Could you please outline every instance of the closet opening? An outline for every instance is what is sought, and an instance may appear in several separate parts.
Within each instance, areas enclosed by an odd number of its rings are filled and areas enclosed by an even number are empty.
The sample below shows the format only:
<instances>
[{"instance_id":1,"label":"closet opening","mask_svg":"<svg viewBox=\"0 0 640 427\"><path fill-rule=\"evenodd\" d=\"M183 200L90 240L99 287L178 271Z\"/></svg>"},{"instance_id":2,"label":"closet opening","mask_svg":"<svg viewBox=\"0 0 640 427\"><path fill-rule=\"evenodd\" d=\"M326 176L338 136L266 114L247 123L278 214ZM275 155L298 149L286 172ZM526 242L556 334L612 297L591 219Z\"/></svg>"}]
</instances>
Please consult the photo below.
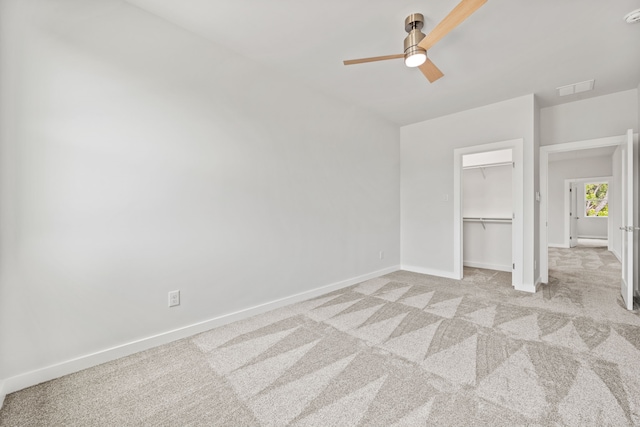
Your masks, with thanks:
<instances>
[{"instance_id":1,"label":"closet opening","mask_svg":"<svg viewBox=\"0 0 640 427\"><path fill-rule=\"evenodd\" d=\"M514 263L512 251L513 193L513 172L514 166L512 148L493 151L463 155L462 162L463 267L471 267L512 273Z\"/></svg>"},{"instance_id":2,"label":"closet opening","mask_svg":"<svg viewBox=\"0 0 640 427\"><path fill-rule=\"evenodd\" d=\"M464 276L464 268L480 268L508 274L504 281L509 283L518 290L533 292L530 286L525 286L523 282L524 260L524 202L523 139L505 141L454 149L454 277L461 280Z\"/></svg>"}]
</instances>

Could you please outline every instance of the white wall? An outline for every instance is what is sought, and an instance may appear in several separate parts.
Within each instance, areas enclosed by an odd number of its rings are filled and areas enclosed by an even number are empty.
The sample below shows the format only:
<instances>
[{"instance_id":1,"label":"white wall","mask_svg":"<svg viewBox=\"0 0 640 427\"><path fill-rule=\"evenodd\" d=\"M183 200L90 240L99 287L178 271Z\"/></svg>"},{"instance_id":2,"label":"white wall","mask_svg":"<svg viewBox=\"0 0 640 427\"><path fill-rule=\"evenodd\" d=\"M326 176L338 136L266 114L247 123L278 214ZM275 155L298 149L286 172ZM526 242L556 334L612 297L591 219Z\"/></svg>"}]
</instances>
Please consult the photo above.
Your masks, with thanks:
<instances>
[{"instance_id":1,"label":"white wall","mask_svg":"<svg viewBox=\"0 0 640 427\"><path fill-rule=\"evenodd\" d=\"M612 176L612 158L607 156L585 158L554 161L549 162L548 175L548 244L556 246L564 246L565 226L565 196L564 192L565 180L595 177ZM578 234L584 236L603 231L601 237L606 238L607 233L606 219L598 218L584 218L583 212L579 212ZM578 200L579 208L584 206L584 193L578 193ZM604 223L604 227L598 225Z\"/></svg>"},{"instance_id":2,"label":"white wall","mask_svg":"<svg viewBox=\"0 0 640 427\"><path fill-rule=\"evenodd\" d=\"M577 224L577 228L578 238L608 239L608 217L581 217Z\"/></svg>"},{"instance_id":3,"label":"white wall","mask_svg":"<svg viewBox=\"0 0 640 427\"><path fill-rule=\"evenodd\" d=\"M514 210L512 199L512 168L511 164L480 169L476 168L463 170L462 183L462 206L463 218L493 218L510 219ZM464 265L474 267L512 272L512 225L510 221L503 223L463 221L463 257ZM505 150L506 157L501 161L511 161L511 150ZM467 157L477 155L465 155L463 159L463 166L467 161Z\"/></svg>"},{"instance_id":4,"label":"white wall","mask_svg":"<svg viewBox=\"0 0 640 427\"><path fill-rule=\"evenodd\" d=\"M524 160L525 194L513 197L524 197L525 258L524 283L531 288L534 282L534 156L534 99L533 94L506 101L402 127L401 132L401 240L402 268L417 270L450 277L454 272L453 233L453 166L453 149L521 138L524 139Z\"/></svg>"},{"instance_id":5,"label":"white wall","mask_svg":"<svg viewBox=\"0 0 640 427\"><path fill-rule=\"evenodd\" d=\"M1 7L2 95L0 221L2 240L0 264L0 379L6 378L316 288L399 265L399 128L359 109L325 97L120 1L80 0L38 1L2 0ZM167 309L167 292L176 289L182 291L182 305Z\"/></svg>"},{"instance_id":6,"label":"white wall","mask_svg":"<svg viewBox=\"0 0 640 427\"><path fill-rule=\"evenodd\" d=\"M463 257L464 266L511 272L512 268L512 227L510 223L495 223L489 222L485 223L484 228L480 222L464 222L463 227L464 238Z\"/></svg>"},{"instance_id":7,"label":"white wall","mask_svg":"<svg viewBox=\"0 0 640 427\"><path fill-rule=\"evenodd\" d=\"M572 102L551 107L541 108L540 113L541 146L621 135L631 128L638 132L638 94L636 89L606 95Z\"/></svg>"},{"instance_id":8,"label":"white wall","mask_svg":"<svg viewBox=\"0 0 640 427\"><path fill-rule=\"evenodd\" d=\"M468 169L463 170L462 179L463 190L462 207L463 217L502 218L510 218L514 210L512 200L512 165L501 165L482 169L478 168Z\"/></svg>"}]
</instances>

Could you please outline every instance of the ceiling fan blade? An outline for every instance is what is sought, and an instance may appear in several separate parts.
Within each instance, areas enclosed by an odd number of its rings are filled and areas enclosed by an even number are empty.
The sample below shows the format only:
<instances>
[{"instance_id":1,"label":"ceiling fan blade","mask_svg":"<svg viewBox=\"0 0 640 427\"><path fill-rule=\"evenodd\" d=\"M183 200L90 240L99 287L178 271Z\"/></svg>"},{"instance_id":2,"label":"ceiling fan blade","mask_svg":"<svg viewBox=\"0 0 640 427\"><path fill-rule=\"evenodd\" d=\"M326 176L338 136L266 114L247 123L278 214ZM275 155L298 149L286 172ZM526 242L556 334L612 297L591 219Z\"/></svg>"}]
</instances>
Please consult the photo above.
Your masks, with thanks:
<instances>
[{"instance_id":1,"label":"ceiling fan blade","mask_svg":"<svg viewBox=\"0 0 640 427\"><path fill-rule=\"evenodd\" d=\"M394 59L404 58L404 54L399 54L395 55L391 55L375 57L365 58L360 59L348 60L343 61L344 65L352 65L356 64L387 60Z\"/></svg>"},{"instance_id":2,"label":"ceiling fan blade","mask_svg":"<svg viewBox=\"0 0 640 427\"><path fill-rule=\"evenodd\" d=\"M418 46L428 51L433 45L467 18L488 1L486 0L463 0L439 23L438 23L430 33L418 43Z\"/></svg>"},{"instance_id":3,"label":"ceiling fan blade","mask_svg":"<svg viewBox=\"0 0 640 427\"><path fill-rule=\"evenodd\" d=\"M421 71L428 80L432 83L445 75L435 66L435 64L428 58L423 64L419 66Z\"/></svg>"}]
</instances>

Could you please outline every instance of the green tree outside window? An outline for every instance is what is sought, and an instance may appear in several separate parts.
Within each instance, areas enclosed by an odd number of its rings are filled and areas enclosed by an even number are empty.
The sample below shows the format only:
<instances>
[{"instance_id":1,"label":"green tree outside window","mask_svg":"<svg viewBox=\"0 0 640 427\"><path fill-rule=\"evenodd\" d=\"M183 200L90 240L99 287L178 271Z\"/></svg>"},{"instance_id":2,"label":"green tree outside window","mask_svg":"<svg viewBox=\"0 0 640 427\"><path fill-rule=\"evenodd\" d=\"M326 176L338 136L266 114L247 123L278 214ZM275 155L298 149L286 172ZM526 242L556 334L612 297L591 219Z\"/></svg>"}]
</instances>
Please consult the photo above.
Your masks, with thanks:
<instances>
[{"instance_id":1,"label":"green tree outside window","mask_svg":"<svg viewBox=\"0 0 640 427\"><path fill-rule=\"evenodd\" d=\"M585 214L586 217L593 217L597 216L604 217L608 217L608 183L597 183L595 184L585 184L585 197L586 201Z\"/></svg>"}]
</instances>

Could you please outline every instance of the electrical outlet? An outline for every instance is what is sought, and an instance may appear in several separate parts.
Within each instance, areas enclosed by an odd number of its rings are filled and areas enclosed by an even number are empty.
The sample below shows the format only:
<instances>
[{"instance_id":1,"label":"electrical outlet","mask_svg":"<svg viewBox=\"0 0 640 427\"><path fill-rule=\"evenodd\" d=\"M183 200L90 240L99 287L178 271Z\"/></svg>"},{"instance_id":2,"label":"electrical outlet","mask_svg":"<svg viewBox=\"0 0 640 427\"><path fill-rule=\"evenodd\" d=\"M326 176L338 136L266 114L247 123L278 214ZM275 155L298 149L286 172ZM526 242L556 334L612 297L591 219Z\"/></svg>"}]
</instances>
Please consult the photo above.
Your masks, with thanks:
<instances>
[{"instance_id":1,"label":"electrical outlet","mask_svg":"<svg viewBox=\"0 0 640 427\"><path fill-rule=\"evenodd\" d=\"M180 292L179 290L175 290L168 293L169 301L169 307L179 306L180 304Z\"/></svg>"},{"instance_id":2,"label":"electrical outlet","mask_svg":"<svg viewBox=\"0 0 640 427\"><path fill-rule=\"evenodd\" d=\"M379 254L379 259L382 259L380 260L384 259L384 251L380 251Z\"/></svg>"}]
</instances>

